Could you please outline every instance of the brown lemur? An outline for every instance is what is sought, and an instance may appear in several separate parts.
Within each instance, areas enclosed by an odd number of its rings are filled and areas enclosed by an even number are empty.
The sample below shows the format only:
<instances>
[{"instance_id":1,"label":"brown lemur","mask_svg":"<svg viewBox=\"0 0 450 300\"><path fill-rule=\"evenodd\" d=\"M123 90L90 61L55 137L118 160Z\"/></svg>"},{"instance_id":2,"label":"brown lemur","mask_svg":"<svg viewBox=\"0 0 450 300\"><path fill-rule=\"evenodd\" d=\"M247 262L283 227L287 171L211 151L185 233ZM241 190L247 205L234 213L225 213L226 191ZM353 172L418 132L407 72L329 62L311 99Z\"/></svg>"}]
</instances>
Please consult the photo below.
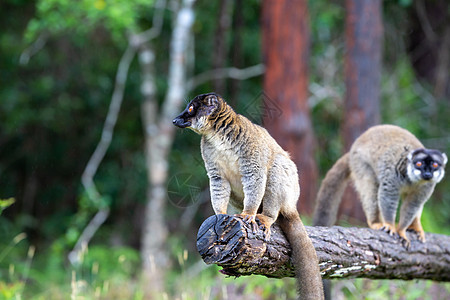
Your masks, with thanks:
<instances>
[{"instance_id":1,"label":"brown lemur","mask_svg":"<svg viewBox=\"0 0 450 300\"><path fill-rule=\"evenodd\" d=\"M426 149L418 139L410 132L397 126L391 125L379 125L370 128L354 141L349 152L343 155L328 172L323 180L317 196L316 207L313 221L313 225L330 226L334 224L342 195L348 182L352 181L361 201L369 227L375 229L381 229L391 234L397 233L403 240L405 246L409 248L410 242L406 235L406 230L414 230L418 235L419 240L425 242L425 234L420 221L423 206L434 190L436 184L442 180L447 159L446 155L438 150ZM395 226L396 214L400 198L402 198L398 227Z\"/></svg>"},{"instance_id":2,"label":"brown lemur","mask_svg":"<svg viewBox=\"0 0 450 300\"><path fill-rule=\"evenodd\" d=\"M185 110L173 120L174 125L183 128L189 128L201 135L201 152L210 182L211 201L215 214L227 214L228 204L248 223L252 225L254 231L257 227L255 216L260 222L267 240L270 236L270 227L277 219L292 248L292 259L296 269L296 276L299 288L299 292L302 299L323 299L323 290L317 255L300 218L296 206L300 193L299 179L296 166L290 158L288 153L283 150L264 128L253 123L245 117L237 113L218 95L213 93L199 95L192 99Z\"/></svg>"}]
</instances>

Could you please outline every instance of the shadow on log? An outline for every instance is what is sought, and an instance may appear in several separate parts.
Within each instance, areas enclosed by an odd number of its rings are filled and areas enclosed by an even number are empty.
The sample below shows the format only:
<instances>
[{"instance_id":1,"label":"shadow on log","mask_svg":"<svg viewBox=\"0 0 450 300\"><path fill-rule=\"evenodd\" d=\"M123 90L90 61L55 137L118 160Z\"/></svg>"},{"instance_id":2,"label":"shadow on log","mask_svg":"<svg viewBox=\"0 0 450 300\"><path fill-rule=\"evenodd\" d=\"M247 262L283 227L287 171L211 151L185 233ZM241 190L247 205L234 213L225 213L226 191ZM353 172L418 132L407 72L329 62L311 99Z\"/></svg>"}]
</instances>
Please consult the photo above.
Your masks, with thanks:
<instances>
[{"instance_id":1,"label":"shadow on log","mask_svg":"<svg viewBox=\"0 0 450 300\"><path fill-rule=\"evenodd\" d=\"M421 243L413 233L407 233L411 241L411 247L407 250L402 244L399 238L390 235L384 232L367 228L321 227L305 227L317 251L322 276L324 279L364 277L374 279L429 279L437 281L450 281L450 236L426 233L427 242ZM223 267L222 273L232 276L249 275L253 274L276 278L289 277L294 277L294 270L290 260L290 246L279 226L275 223L272 227L270 241L264 241L263 232L259 230L253 234L251 227L244 222L240 218L228 215L216 215L208 218L200 227L197 238L197 248L206 264L216 264Z\"/></svg>"}]
</instances>

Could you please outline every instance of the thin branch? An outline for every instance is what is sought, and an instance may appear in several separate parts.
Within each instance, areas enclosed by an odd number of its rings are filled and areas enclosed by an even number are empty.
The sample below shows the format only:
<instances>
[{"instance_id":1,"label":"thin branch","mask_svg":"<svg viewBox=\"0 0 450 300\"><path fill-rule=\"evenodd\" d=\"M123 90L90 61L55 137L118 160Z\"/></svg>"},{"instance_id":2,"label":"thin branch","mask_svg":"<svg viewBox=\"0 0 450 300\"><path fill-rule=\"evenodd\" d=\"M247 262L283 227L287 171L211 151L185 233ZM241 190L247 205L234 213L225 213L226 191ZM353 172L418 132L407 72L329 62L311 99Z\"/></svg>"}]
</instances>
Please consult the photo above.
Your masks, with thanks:
<instances>
[{"instance_id":1,"label":"thin branch","mask_svg":"<svg viewBox=\"0 0 450 300\"><path fill-rule=\"evenodd\" d=\"M110 211L109 207L106 207L99 210L91 220L84 230L77 242L73 250L69 253L68 258L72 265L76 265L82 260L80 253L82 253L83 245L87 245L96 232L100 226L104 223L108 216Z\"/></svg>"},{"instance_id":2,"label":"thin branch","mask_svg":"<svg viewBox=\"0 0 450 300\"><path fill-rule=\"evenodd\" d=\"M260 64L242 69L235 68L235 67L215 69L207 71L203 73L197 75L191 79L187 83L187 90L190 91L194 89L200 85L205 83L214 79L225 78L230 78L239 80L243 80L263 74L265 70L265 66L263 64Z\"/></svg>"},{"instance_id":3,"label":"thin branch","mask_svg":"<svg viewBox=\"0 0 450 300\"><path fill-rule=\"evenodd\" d=\"M90 199L97 203L99 198L99 194L95 186L93 179L101 162L102 161L111 142L115 125L117 120L124 94L125 84L128 74L129 67L135 55L136 51L133 46L128 46L120 61L116 75L115 86L107 116L103 128L101 138L82 175L81 179Z\"/></svg>"},{"instance_id":4,"label":"thin branch","mask_svg":"<svg viewBox=\"0 0 450 300\"><path fill-rule=\"evenodd\" d=\"M166 7L166 0L157 0L154 6L155 10L152 23L152 27L147 30L137 34L132 35L131 39L130 39L132 43L136 48L145 43L159 36L160 35L164 19L164 11Z\"/></svg>"},{"instance_id":5,"label":"thin branch","mask_svg":"<svg viewBox=\"0 0 450 300\"><path fill-rule=\"evenodd\" d=\"M166 0L158 0L155 4L155 12L153 16L152 28L148 29L150 30L144 31L141 35L146 39L144 40L148 41L156 37L160 34L162 27L164 18L164 10L166 7Z\"/></svg>"},{"instance_id":6,"label":"thin branch","mask_svg":"<svg viewBox=\"0 0 450 300\"><path fill-rule=\"evenodd\" d=\"M435 42L438 38L431 25L427 15L426 12L426 8L423 0L417 0L419 1L415 1L416 5L416 11L421 25L423 30L424 31L426 36L431 42Z\"/></svg>"},{"instance_id":7,"label":"thin branch","mask_svg":"<svg viewBox=\"0 0 450 300\"><path fill-rule=\"evenodd\" d=\"M23 51L20 56L19 61L20 65L27 65L32 56L33 56L39 52L45 45L48 39L48 34L46 33L41 33L38 37L30 46L23 50Z\"/></svg>"},{"instance_id":8,"label":"thin branch","mask_svg":"<svg viewBox=\"0 0 450 300\"><path fill-rule=\"evenodd\" d=\"M308 99L308 104L310 108L311 109L315 107L323 101L327 99L339 99L339 94L333 86L325 84L326 85L321 85L315 82L311 82L309 86L310 97Z\"/></svg>"},{"instance_id":9,"label":"thin branch","mask_svg":"<svg viewBox=\"0 0 450 300\"><path fill-rule=\"evenodd\" d=\"M100 164L104 157L112 139L114 129L122 103L126 80L128 76L129 67L135 55L136 50L133 46L129 45L120 60L116 76L115 86L108 112L103 128L101 138L82 175L81 180L89 198L92 202L98 205L101 197L95 185L93 178L97 171ZM80 260L80 252L84 245L87 245L95 233L108 217L110 211L108 207L101 207L94 217L83 231L73 249L69 254L69 259L72 264L77 264Z\"/></svg>"},{"instance_id":10,"label":"thin branch","mask_svg":"<svg viewBox=\"0 0 450 300\"><path fill-rule=\"evenodd\" d=\"M186 58L191 28L194 22L195 16L192 8L195 0L184 0L176 18L171 43L170 57L171 61L169 67L168 80L167 78L169 89L166 95L162 112L162 118L159 120L165 125L170 123L170 130L174 132L171 120L177 112L183 101L186 91Z\"/></svg>"}]
</instances>

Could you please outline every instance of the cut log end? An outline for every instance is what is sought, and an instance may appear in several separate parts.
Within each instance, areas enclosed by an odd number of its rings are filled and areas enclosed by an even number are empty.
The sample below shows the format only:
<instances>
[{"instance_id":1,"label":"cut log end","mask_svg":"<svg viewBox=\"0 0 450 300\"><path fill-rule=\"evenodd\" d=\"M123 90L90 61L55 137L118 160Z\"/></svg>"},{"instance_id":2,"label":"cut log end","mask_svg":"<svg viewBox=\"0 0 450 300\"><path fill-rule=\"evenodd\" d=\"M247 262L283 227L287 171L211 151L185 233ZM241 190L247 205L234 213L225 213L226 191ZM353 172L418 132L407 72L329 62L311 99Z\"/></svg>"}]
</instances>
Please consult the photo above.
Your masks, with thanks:
<instances>
[{"instance_id":1,"label":"cut log end","mask_svg":"<svg viewBox=\"0 0 450 300\"><path fill-rule=\"evenodd\" d=\"M421 243L413 233L408 233L411 243L410 249L406 249L398 237L388 235L387 233L366 228L347 228L336 226L332 227L306 227L318 255L321 273L324 279L362 277L377 279L430 279L438 281L450 281L450 237L443 235L426 233L427 243ZM214 215L205 220L199 230L197 238L197 249L206 264L216 264L223 267L222 273L231 276L238 276L255 274L278 278L294 276L294 267L290 260L290 246L280 228L276 223L272 226L270 239L265 242L263 230L253 233L251 227L240 218L228 215Z\"/></svg>"}]
</instances>

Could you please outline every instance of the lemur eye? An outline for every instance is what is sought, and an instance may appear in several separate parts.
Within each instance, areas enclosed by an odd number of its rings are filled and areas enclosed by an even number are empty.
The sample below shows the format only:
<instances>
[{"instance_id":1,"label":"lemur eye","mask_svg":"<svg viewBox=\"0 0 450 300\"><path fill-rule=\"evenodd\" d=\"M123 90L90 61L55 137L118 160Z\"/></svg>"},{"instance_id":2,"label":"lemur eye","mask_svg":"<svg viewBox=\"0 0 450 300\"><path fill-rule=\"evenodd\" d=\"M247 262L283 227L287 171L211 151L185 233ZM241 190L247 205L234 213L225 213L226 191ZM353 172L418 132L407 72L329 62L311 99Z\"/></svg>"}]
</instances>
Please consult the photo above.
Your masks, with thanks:
<instances>
[{"instance_id":1,"label":"lemur eye","mask_svg":"<svg viewBox=\"0 0 450 300\"><path fill-rule=\"evenodd\" d=\"M437 162L433 162L432 166L433 168L437 168L439 166Z\"/></svg>"},{"instance_id":2,"label":"lemur eye","mask_svg":"<svg viewBox=\"0 0 450 300\"><path fill-rule=\"evenodd\" d=\"M190 107L189 105L188 112L188 113L192 113L194 109L193 105L192 104Z\"/></svg>"},{"instance_id":3,"label":"lemur eye","mask_svg":"<svg viewBox=\"0 0 450 300\"><path fill-rule=\"evenodd\" d=\"M422 166L422 162L420 161L419 161L415 163L416 167L421 167Z\"/></svg>"}]
</instances>

